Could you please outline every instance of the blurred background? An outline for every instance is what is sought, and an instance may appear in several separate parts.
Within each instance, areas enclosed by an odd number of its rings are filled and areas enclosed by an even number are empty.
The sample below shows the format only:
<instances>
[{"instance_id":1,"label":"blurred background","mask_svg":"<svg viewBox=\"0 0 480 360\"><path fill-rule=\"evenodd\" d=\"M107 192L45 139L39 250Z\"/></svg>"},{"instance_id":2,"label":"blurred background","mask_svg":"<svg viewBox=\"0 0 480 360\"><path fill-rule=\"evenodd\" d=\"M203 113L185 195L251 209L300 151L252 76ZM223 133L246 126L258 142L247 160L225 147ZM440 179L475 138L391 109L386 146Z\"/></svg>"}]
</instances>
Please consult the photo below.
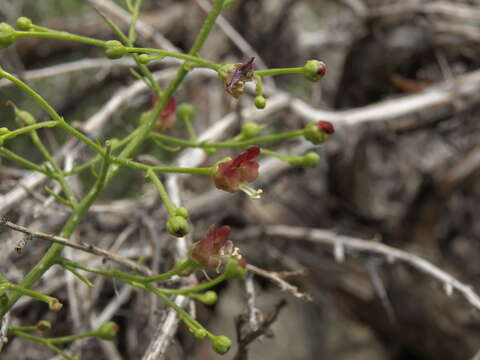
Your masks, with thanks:
<instances>
[{"instance_id":1,"label":"blurred background","mask_svg":"<svg viewBox=\"0 0 480 360\"><path fill-rule=\"evenodd\" d=\"M262 200L254 202L242 195L220 193L206 176L181 176L181 199L192 215L193 240L201 239L210 224L232 226L232 239L251 264L270 271L303 271L303 275L284 278L313 301L284 290L260 275L253 278L257 306L266 316L283 297L288 301L269 331L250 347L249 359L430 360L480 359L480 314L461 294L415 268L381 256L331 246L268 231L275 225L323 229L339 234L389 245L422 257L464 283L480 289L479 199L480 139L480 1L476 0L240 0L225 12L200 54L210 60L239 62L256 55L257 69L301 66L311 58L327 63L327 75L318 83L310 83L298 75L280 76L266 82L267 110L252 110L253 92L236 101L226 94L215 73L194 70L176 95L177 102L189 102L198 109L194 126L200 134L230 114L238 116L223 136L233 136L245 121L260 121L266 133L300 129L310 120L332 120L338 131L325 145L315 147L297 138L269 148L297 155L313 150L321 156L321 164L313 169L287 165L265 158L257 185L265 190ZM101 49L65 41L23 38L0 52L0 65L24 79L49 101L67 121L98 140L124 136L134 129L139 114L152 105L147 89L135 91L130 59L107 60ZM114 319L122 327L118 342L110 345L96 340L79 341L65 349L83 359L141 359L166 313L158 300L110 280L92 278L96 286L91 290L59 269L51 269L36 289L56 295L66 305L61 313L47 313L45 305L23 299L12 313L12 323L26 326L46 318L54 323L54 337L88 329L100 319ZM76 233L84 240L132 258L145 256L146 265L159 272L172 266L174 241L164 230L165 212L151 184L146 184L141 173L123 169L92 209ZM0 0L0 20L13 24L18 16L28 16L38 25L102 39L116 38L92 6L97 6L126 30L121 1L99 0ZM31 172L1 157L0 174L0 212L16 223L49 233L58 233L68 213L63 206L49 203L41 182L32 186L25 183ZM137 45L188 50L197 35L210 2L206 0L144 0ZM220 300L215 306L196 305L197 318L211 331L228 335L236 344L235 317L247 311L244 282L232 281L217 288ZM0 229L0 269L11 281L19 281L49 246L35 240L18 255L13 249L20 235ZM164 358L173 359L220 359L210 348L209 342L196 340L181 324ZM22 92L0 79L0 126L15 127L11 108L4 104L8 99L45 121L46 115ZM53 359L51 351L26 340L11 338L0 359ZM178 155L150 142L137 153L137 160L166 164ZM8 143L8 148L40 164L41 158L27 136ZM63 132L49 129L39 132L50 149L59 153L68 140ZM151 65L163 86L178 65L167 59ZM72 179L79 194L95 179L88 171ZM67 249L66 256L102 266L92 257ZM207 158L202 166L236 153L223 150ZM86 160L92 154L83 148L74 154L75 164ZM183 126L178 122L168 134L185 137ZM106 107L113 98L119 102L110 113ZM222 358L234 359L237 346ZM23 194L8 203L15 191ZM116 311L106 313L108 305Z\"/></svg>"}]
</instances>

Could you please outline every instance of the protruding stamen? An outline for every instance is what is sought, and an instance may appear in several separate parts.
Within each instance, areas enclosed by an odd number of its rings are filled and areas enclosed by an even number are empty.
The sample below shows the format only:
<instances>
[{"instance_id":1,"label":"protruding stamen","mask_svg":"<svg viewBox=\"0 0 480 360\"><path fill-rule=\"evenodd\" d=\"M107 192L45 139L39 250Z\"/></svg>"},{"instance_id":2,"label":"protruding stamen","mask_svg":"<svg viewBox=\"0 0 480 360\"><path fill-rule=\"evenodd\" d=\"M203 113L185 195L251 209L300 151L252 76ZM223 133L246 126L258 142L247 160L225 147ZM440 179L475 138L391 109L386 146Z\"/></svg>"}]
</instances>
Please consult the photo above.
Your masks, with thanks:
<instances>
[{"instance_id":1,"label":"protruding stamen","mask_svg":"<svg viewBox=\"0 0 480 360\"><path fill-rule=\"evenodd\" d=\"M255 189L246 184L241 184L239 188L242 191L248 195L252 200L256 200L261 198L261 193L262 195L263 191L262 189Z\"/></svg>"}]
</instances>

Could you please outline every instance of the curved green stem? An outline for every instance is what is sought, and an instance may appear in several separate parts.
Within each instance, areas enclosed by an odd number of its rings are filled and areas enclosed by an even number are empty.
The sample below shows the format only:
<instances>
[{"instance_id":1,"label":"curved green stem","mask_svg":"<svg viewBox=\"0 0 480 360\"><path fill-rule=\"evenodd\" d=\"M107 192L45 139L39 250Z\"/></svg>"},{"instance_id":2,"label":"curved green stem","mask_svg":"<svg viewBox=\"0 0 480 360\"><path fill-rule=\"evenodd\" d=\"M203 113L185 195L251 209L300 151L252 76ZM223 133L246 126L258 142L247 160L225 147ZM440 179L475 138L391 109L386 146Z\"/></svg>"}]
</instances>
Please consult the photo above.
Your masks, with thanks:
<instances>
[{"instance_id":1,"label":"curved green stem","mask_svg":"<svg viewBox=\"0 0 480 360\"><path fill-rule=\"evenodd\" d=\"M188 288L174 289L161 288L157 288L158 291L163 293L172 295L174 294L178 295L182 295L191 293L195 293L209 289L219 284L227 279L226 275L224 273L209 281L193 287Z\"/></svg>"},{"instance_id":2,"label":"curved green stem","mask_svg":"<svg viewBox=\"0 0 480 360\"><path fill-rule=\"evenodd\" d=\"M13 75L7 72L0 68L0 78L4 77L13 83L29 95L50 115L57 125L61 127L72 135L76 137L97 152L103 155L103 150L101 147L67 123L65 121L45 99L29 86L25 83Z\"/></svg>"},{"instance_id":3,"label":"curved green stem","mask_svg":"<svg viewBox=\"0 0 480 360\"><path fill-rule=\"evenodd\" d=\"M58 121L44 121L46 122L41 122L26 126L23 127L15 130L13 130L4 135L0 136L3 140L6 140L14 138L19 135L20 135L32 132L31 131L47 127L49 128L54 127L58 125Z\"/></svg>"},{"instance_id":4,"label":"curved green stem","mask_svg":"<svg viewBox=\"0 0 480 360\"><path fill-rule=\"evenodd\" d=\"M126 281L140 283L149 283L165 281L171 279L173 276L182 274L186 270L192 268L193 264L187 260L177 263L172 269L167 272L147 277L128 273L114 269L103 270L79 263L74 262L62 257L57 260L57 264L58 264L64 267L77 269L103 276L117 279L121 281Z\"/></svg>"}]
</instances>

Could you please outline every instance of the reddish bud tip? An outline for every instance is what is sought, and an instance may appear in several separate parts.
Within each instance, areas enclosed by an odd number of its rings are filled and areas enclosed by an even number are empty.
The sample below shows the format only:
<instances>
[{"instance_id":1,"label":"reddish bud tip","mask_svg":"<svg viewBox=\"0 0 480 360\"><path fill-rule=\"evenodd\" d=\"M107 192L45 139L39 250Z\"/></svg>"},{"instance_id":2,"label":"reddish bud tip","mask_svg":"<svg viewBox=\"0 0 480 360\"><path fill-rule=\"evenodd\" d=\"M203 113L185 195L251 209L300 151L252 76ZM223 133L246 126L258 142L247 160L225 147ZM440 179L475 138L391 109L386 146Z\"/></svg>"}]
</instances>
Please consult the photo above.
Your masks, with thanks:
<instances>
[{"instance_id":1,"label":"reddish bud tip","mask_svg":"<svg viewBox=\"0 0 480 360\"><path fill-rule=\"evenodd\" d=\"M315 125L318 129L324 132L329 135L334 133L335 131L333 124L329 122L325 121L317 121Z\"/></svg>"}]
</instances>

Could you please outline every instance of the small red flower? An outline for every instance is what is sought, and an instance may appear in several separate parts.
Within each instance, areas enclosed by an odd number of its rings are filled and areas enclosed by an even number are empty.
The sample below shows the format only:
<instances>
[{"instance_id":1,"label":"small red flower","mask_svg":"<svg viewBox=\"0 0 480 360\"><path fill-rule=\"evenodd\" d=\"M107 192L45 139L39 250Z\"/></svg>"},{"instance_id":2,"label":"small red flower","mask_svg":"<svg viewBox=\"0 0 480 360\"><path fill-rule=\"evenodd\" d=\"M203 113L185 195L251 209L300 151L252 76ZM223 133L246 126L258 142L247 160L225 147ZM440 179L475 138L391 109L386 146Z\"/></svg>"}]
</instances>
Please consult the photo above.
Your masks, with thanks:
<instances>
[{"instance_id":1,"label":"small red flower","mask_svg":"<svg viewBox=\"0 0 480 360\"><path fill-rule=\"evenodd\" d=\"M257 179L258 175L259 164L253 160L260 154L260 146L251 146L235 158L233 160L229 160L219 163L216 171L213 176L214 183L217 188L229 192L243 191L253 199L258 199L263 191L251 188L247 183L255 181Z\"/></svg>"},{"instance_id":2,"label":"small red flower","mask_svg":"<svg viewBox=\"0 0 480 360\"><path fill-rule=\"evenodd\" d=\"M222 226L221 228L217 229L215 225L211 225L208 230L207 235L201 240L195 243L194 244L191 251L191 258L200 265L206 268L218 268L221 264L222 257L228 257L232 255L238 256L237 252L233 252L233 243L228 239L231 229L229 226Z\"/></svg>"},{"instance_id":3,"label":"small red flower","mask_svg":"<svg viewBox=\"0 0 480 360\"><path fill-rule=\"evenodd\" d=\"M176 115L175 117L176 109L176 102L175 98L171 97L168 101L165 107L157 120L157 132L162 133L169 128L173 126L176 120ZM153 104L158 100L156 96L152 96L152 102Z\"/></svg>"}]
</instances>

